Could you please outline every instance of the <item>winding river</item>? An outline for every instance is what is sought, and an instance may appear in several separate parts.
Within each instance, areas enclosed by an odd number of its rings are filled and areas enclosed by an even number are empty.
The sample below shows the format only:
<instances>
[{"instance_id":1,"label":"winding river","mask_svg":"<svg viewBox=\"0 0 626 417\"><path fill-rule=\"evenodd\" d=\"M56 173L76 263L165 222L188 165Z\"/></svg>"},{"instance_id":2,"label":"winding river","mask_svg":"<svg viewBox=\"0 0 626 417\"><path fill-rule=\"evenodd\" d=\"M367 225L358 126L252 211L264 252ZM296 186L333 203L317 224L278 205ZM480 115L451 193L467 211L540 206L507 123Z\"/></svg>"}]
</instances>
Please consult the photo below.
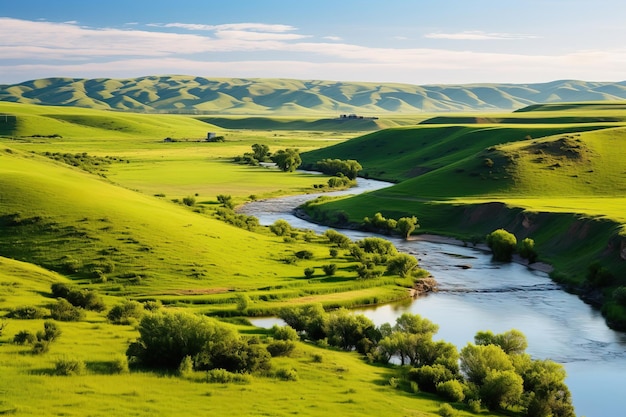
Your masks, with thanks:
<instances>
[{"instance_id":1,"label":"winding river","mask_svg":"<svg viewBox=\"0 0 626 417\"><path fill-rule=\"evenodd\" d=\"M494 263L489 254L473 248L421 241L406 241L387 237L401 251L412 254L418 258L421 266L431 272L439 284L439 292L399 304L387 305L356 311L365 315L378 325L386 322L393 323L398 316L405 312L416 313L438 324L440 329L436 337L456 344L459 349L471 341L478 330L490 330L497 333L514 328L523 332L529 341L527 352L535 358L550 359L563 364L568 372L567 383L571 391L577 415L589 417L616 417L625 415L626 394L626 334L613 331L607 327L601 314L575 296L560 289L545 273L531 270L521 265ZM294 227L310 229L322 234L327 228L296 217L291 213L295 207L322 194L310 194L253 202L246 205L239 211L258 217L261 224L268 225L279 219L285 219ZM354 194L386 187L389 183L359 178L357 187L345 191L326 193L322 195ZM359 231L341 230L352 239L357 240L373 234ZM253 319L254 324L265 327L273 325L278 319Z\"/></svg>"}]
</instances>

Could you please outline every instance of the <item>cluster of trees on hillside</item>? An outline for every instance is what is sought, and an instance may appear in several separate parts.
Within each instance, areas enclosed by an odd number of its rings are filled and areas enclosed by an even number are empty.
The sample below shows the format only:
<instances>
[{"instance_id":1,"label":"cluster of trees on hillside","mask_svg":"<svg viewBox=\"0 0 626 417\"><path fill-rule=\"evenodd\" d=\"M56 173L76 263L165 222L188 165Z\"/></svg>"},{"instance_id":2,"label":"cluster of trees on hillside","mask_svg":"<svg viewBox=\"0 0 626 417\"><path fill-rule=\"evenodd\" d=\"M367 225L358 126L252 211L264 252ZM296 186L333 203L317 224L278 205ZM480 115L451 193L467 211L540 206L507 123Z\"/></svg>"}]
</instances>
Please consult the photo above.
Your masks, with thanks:
<instances>
[{"instance_id":1,"label":"cluster of trees on hillside","mask_svg":"<svg viewBox=\"0 0 626 417\"><path fill-rule=\"evenodd\" d=\"M414 216L408 217L403 217L397 220L391 218L387 219L378 211L372 218L368 217L364 217L362 226L364 230L378 232L376 233L390 234L397 232L406 239L407 239L415 229L419 227L418 219Z\"/></svg>"},{"instance_id":2,"label":"cluster of trees on hillside","mask_svg":"<svg viewBox=\"0 0 626 417\"><path fill-rule=\"evenodd\" d=\"M263 163L275 163L278 168L285 172L293 172L301 165L302 161L298 149L293 148L289 148L271 153L268 145L262 144L254 144L252 147L252 152L248 152L234 158L234 162L257 166Z\"/></svg>"},{"instance_id":3,"label":"cluster of trees on hillside","mask_svg":"<svg viewBox=\"0 0 626 417\"><path fill-rule=\"evenodd\" d=\"M488 331L476 333L474 344L469 343L459 352L453 344L443 341L433 341L439 326L420 316L406 313L399 317L394 325L387 323L377 327L366 316L353 314L344 309L327 312L318 304L286 308L280 312L280 317L304 339L325 343L346 350L355 350L365 355L373 362L388 363L394 358L409 371L404 373L413 390L435 393L452 402L467 402L474 411L478 412L483 406L491 410L501 410L521 408L527 416L540 416L569 417L574 416L570 393L564 381L566 375L562 366L549 360L534 360L525 351L527 344L525 336L515 329L498 335Z\"/></svg>"}]
</instances>

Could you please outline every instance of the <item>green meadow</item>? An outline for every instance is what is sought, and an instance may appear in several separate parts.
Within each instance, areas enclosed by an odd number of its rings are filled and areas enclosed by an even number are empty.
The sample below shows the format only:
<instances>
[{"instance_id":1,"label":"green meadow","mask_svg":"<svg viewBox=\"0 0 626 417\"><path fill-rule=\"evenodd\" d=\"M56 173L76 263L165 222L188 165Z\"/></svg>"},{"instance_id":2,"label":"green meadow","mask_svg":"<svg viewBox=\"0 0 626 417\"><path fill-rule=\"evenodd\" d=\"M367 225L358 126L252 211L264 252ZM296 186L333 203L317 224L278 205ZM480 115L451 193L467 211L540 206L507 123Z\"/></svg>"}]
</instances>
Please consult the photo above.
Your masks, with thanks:
<instances>
[{"instance_id":1,"label":"green meadow","mask_svg":"<svg viewBox=\"0 0 626 417\"><path fill-rule=\"evenodd\" d=\"M278 236L265 227L238 228L217 218L221 208L218 195L230 195L235 205L256 199L317 191L328 177L236 164L232 160L260 142L272 150L298 148L306 165L324 158L356 159L362 164L364 176L396 182L394 187L356 197L328 200L312 206L312 215L328 223L339 210L357 223L379 211L389 218L417 215L423 232L450 235L474 243L496 228L509 226L519 237L531 237L536 241L540 259L556 266L555 279L582 287L585 269L597 259L616 277L624 276L618 249L624 240L625 160L623 109L618 106L578 105L464 119L417 116L392 116L347 127L323 120L299 118L225 118L164 114L142 114L0 102L0 315L8 316L15 309L26 306L48 309L53 301L50 285L60 282L98 292L108 309L126 300L159 303L171 311L186 310L215 317L242 334L268 340L268 331L250 326L244 316L276 314L282 307L320 303L326 308L353 307L407 299L414 280L391 275L365 280L358 279L356 260L342 249L334 256L327 238L304 231L293 231L287 236ZM298 381L287 381L272 375L255 375L245 382L208 383L202 372L186 379L171 372L136 371L117 375L113 367L139 333L133 324L114 325L103 312L88 311L82 321L58 323L62 333L45 354L33 355L29 347L11 343L19 331L37 332L44 327L44 319L5 318L0 338L0 361L3 371L0 413L21 415L81 415L385 415L438 416L442 398L413 390L399 375L398 367L371 365L359 355L299 341L292 356L272 358L272 368L297 371ZM66 357L83 361L87 371L75 376L55 375L55 364ZM618 280L599 288L615 321L623 314L621 305L610 298L613 290L624 283ZM205 142L207 131L224 137L224 142ZM464 404L455 403L459 416L473 415ZM323 273L325 264L338 265L333 276ZM237 305L243 295L248 300L244 310ZM312 277L305 277L305 269L313 270ZM300 259L303 250L312 255Z\"/></svg>"}]
</instances>

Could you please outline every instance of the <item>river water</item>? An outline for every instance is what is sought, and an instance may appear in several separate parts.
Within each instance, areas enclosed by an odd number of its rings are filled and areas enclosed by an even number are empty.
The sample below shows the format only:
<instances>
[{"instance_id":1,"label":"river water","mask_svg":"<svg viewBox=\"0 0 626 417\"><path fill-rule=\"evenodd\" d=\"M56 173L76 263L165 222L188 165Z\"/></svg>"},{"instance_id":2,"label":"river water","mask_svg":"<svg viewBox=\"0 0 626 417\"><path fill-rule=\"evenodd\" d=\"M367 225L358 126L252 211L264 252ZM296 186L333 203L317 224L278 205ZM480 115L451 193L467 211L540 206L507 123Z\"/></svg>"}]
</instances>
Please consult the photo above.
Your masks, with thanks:
<instances>
[{"instance_id":1,"label":"river water","mask_svg":"<svg viewBox=\"0 0 626 417\"><path fill-rule=\"evenodd\" d=\"M406 312L419 314L439 325L439 331L435 337L454 343L459 349L472 341L477 331L488 330L498 333L514 328L523 332L528 340L527 352L537 359L550 359L565 365L568 376L566 381L571 391L577 415L589 417L615 417L626 416L626 335L609 329L600 313L583 302L576 296L562 290L545 274L514 263L503 264L492 262L490 254L474 248L421 241L408 241L386 237L393 242L400 251L412 254L419 259L421 267L429 271L439 283L439 292L398 304L387 305L354 311L365 315L378 325L388 322L393 324L398 316ZM291 213L294 208L321 194L311 194L254 202L246 205L239 211L258 217L261 224L268 225L279 219L284 219L294 227L309 229L322 234L327 228L296 217ZM357 187L346 191L326 193L322 195L354 194L386 187L389 183L359 178ZM359 231L341 230L352 239L357 240L373 234ZM277 322L276 318L251 320L256 326L269 327Z\"/></svg>"}]
</instances>

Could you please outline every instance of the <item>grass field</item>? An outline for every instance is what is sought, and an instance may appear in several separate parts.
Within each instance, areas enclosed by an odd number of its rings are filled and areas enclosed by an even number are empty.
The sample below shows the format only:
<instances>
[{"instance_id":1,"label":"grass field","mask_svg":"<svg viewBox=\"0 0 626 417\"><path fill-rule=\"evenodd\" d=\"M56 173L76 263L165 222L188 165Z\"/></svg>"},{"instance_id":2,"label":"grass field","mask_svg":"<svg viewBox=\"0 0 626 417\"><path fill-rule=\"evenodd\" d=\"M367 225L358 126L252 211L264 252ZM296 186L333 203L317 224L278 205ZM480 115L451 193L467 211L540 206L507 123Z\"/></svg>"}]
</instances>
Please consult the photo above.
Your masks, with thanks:
<instances>
[{"instance_id":1,"label":"grass field","mask_svg":"<svg viewBox=\"0 0 626 417\"><path fill-rule=\"evenodd\" d=\"M325 204L323 210L345 209L355 222L378 211L395 218L408 213L418 215L423 230L468 238L495 226L495 220L514 223L517 216L532 213L540 256L560 267L575 256L574 268L586 268L590 248L600 250L611 230L623 224L624 180L623 129L612 122L558 123L537 117L537 124L408 124L423 121L423 116L378 119L393 129L364 134L346 129L318 130L323 124L285 119L290 128L279 128L273 119L259 130L258 120L221 128L190 116L137 114L1 103L0 132L0 310L3 315L20 306L46 307L51 303L50 284L61 281L98 291L109 308L126 299L161 301L170 310L184 309L218 317L237 316L236 296L244 292L250 299L248 315L272 314L284 306L316 302L332 307L382 303L407 297L413 280L390 276L367 280L357 280L355 259L343 253L332 259L326 239L299 231L284 240L262 227L250 232L215 219L219 194L229 194L237 204L253 199L312 191L325 177L233 164L232 157L248 152L254 143L266 143L272 151L289 147L300 148L306 161L328 157L360 160L367 175L399 182L387 190ZM50 410L49 415L187 415L191 414L280 415L437 415L440 398L412 392L405 382L393 389L389 382L397 369L370 365L357 355L299 343L294 357L273 359L274 368L296 369L299 381L282 381L270 376L255 376L249 384L207 384L172 375L141 372L113 376L111 366L138 334L133 326L109 324L104 313L89 312L82 322L59 324L63 333L45 355L31 355L29 348L10 343L19 330L41 330L44 321L8 319L0 338L0 361L2 365L0 414L41 415L41 410ZM572 239L578 246L549 240L562 235L584 215L595 225L593 240ZM67 357L82 359L88 367L85 376L54 376L55 361ZM468 222L462 213L483 211L486 202L501 201L486 222ZM233 319L226 321L243 333L267 337L267 332ZM202 142L208 130L227 138L223 143ZM327 263L337 263L338 271L331 278L320 271ZM296 251L311 250L313 259L295 259ZM50 158L67 153L71 165ZM315 268L314 278L304 279L304 268ZM193 197L195 203L188 207L180 201ZM544 212L568 213L555 219ZM614 260L608 267L623 267ZM473 415L461 409L459 415Z\"/></svg>"}]
</instances>

